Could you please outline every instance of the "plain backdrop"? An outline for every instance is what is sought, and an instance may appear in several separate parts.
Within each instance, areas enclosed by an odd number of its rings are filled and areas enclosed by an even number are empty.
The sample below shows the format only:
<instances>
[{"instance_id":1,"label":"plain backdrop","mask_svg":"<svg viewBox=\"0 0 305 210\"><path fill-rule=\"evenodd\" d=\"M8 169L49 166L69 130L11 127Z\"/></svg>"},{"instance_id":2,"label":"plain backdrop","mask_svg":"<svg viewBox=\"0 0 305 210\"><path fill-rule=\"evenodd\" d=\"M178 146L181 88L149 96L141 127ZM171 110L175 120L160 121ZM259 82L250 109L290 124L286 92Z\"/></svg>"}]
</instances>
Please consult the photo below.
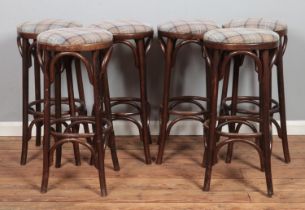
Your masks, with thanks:
<instances>
[{"instance_id":1,"label":"plain backdrop","mask_svg":"<svg viewBox=\"0 0 305 210\"><path fill-rule=\"evenodd\" d=\"M278 19L288 24L289 28L288 34L289 38L288 47L284 58L287 113L288 120L305 120L304 106L305 100L305 84L304 80L305 76L305 29L304 25L305 19L305 1L301 0L229 0L146 0L86 0L25 0L0 0L0 121L21 121L21 91L22 85L21 78L21 59L16 46L16 25L28 20L39 20L47 18L55 18L79 21L85 25L107 19L134 19L142 21L151 25L156 29L157 25L168 20L183 19L210 19L216 21L219 25L233 18L262 17ZM205 84L204 63L200 55L200 49L195 46L188 46L183 49L178 57L172 81L172 95L188 94L205 95ZM116 47L109 68L109 79L112 97L125 95L138 96L138 79L130 51L124 47ZM162 86L164 61L157 41L155 38L152 48L147 57L148 96L153 108L152 119L157 120L158 116L157 112L162 96ZM256 77L245 67L244 73L241 79L241 93L254 93ZM93 100L89 88L87 92L89 106ZM274 96L276 98L276 86L274 82ZM32 78L29 86L33 86ZM31 98L34 96L31 91Z\"/></svg>"}]
</instances>

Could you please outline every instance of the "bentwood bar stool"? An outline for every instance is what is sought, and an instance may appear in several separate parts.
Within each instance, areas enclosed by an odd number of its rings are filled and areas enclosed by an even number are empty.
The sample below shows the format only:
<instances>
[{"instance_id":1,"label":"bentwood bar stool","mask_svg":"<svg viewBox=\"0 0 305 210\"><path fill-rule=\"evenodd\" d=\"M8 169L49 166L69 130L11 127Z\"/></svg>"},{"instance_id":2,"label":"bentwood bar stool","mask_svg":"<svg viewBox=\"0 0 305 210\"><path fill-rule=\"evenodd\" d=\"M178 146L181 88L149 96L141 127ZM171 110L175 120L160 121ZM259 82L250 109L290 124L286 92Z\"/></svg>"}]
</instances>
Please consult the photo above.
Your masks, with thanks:
<instances>
[{"instance_id":1,"label":"bentwood bar stool","mask_svg":"<svg viewBox=\"0 0 305 210\"><path fill-rule=\"evenodd\" d=\"M111 97L111 104L112 108L116 106L125 105L129 106L135 110L134 112L113 112L112 114L113 120L123 120L131 122L135 124L139 130L140 138L143 143L144 147L145 160L146 164L151 164L151 158L149 146L151 139L149 124L150 106L147 97L147 88L146 59L146 55L150 48L152 37L153 39L153 30L151 26L142 23L134 20L117 20L113 21L102 21L96 24L91 25L91 27L99 28L104 29L109 31L113 34L114 40L114 45L122 44L128 46L132 51L135 61L135 65L138 70L139 79L140 83L140 98L134 97ZM141 123L138 122L134 117L140 114ZM106 88L108 88L108 84L105 82ZM114 136L112 133L112 139Z\"/></svg>"},{"instance_id":2,"label":"bentwood bar stool","mask_svg":"<svg viewBox=\"0 0 305 210\"><path fill-rule=\"evenodd\" d=\"M160 41L161 47L165 57L164 83L163 86L163 98L160 110L161 119L159 139L159 149L156 163L161 164L162 162L166 140L170 133L171 128L177 123L184 120L195 120L204 123L207 110L203 105L206 104L207 98L199 96L186 96L170 97L170 83L172 70L174 66L176 57L179 50L184 46L192 43L201 46L202 40L202 35L209 30L219 28L213 21L205 20L195 20L191 21L180 20L176 21L171 21L158 26L158 37ZM179 110L179 105L183 104L189 104L197 107L198 111L185 111ZM208 70L206 83L207 95L209 94L210 80L209 82ZM169 122L171 116L176 118Z\"/></svg>"},{"instance_id":3,"label":"bentwood bar stool","mask_svg":"<svg viewBox=\"0 0 305 210\"><path fill-rule=\"evenodd\" d=\"M265 174L267 185L268 196L272 196L273 192L271 165L271 152L270 145L271 139L270 126L271 122L270 111L271 96L270 94L271 84L270 80L272 67L276 59L279 42L279 35L273 31L261 29L229 28L227 29L220 29L212 30L204 34L203 41L203 48L207 57L206 59L210 68L211 91L210 100L210 110L208 119L205 123L205 126L208 130L207 147L205 151L207 153L206 158L206 167L204 183L204 190L207 191L210 189L210 183L212 172L212 166L217 160L217 154L221 147L229 143L238 142L246 143L253 147L258 152ZM247 56L255 62L258 75L259 85L259 114L242 116L234 115L228 115L217 116L217 104L219 79L223 71L229 71L230 62L235 60L238 56ZM229 126L231 124L238 124L238 131L242 126L249 128L250 131L245 133L233 132L228 132L222 131L222 128ZM260 144L255 143L259 140Z\"/></svg>"},{"instance_id":4,"label":"bentwood bar stool","mask_svg":"<svg viewBox=\"0 0 305 210\"><path fill-rule=\"evenodd\" d=\"M23 115L22 144L21 165L25 165L27 160L28 142L31 138L32 129L35 124L36 127L36 145L40 147L41 141L41 129L43 125L43 108L42 110L43 98L41 95L41 78L40 67L36 53L36 39L39 33L52 29L60 28L81 27L81 24L73 21L69 21L53 19L41 20L43 21L33 22L29 21L22 24L17 27L17 34L18 32L17 42L20 53L22 57L22 93L23 97L22 108ZM79 99L75 99L76 107L76 111L79 112L86 113L84 95L83 86L79 63L76 62L76 66L77 70L76 73L78 84ZM35 100L29 102L29 74L33 63L34 65L34 78ZM75 157L76 163L78 166L80 163L78 144L74 144ZM61 148L57 149L56 167L60 167ZM62 98L61 102L63 106L68 106L69 104L68 98ZM73 91L72 83L67 77L68 90ZM34 117L30 124L28 124L30 114ZM55 98L50 99L53 107L54 105ZM56 93L58 93L61 87L57 85ZM66 115L69 114L69 109L62 113ZM56 94L57 98L58 94Z\"/></svg>"},{"instance_id":5,"label":"bentwood bar stool","mask_svg":"<svg viewBox=\"0 0 305 210\"><path fill-rule=\"evenodd\" d=\"M112 129L111 122L108 116L105 112L108 105L108 112L111 105L104 102L110 102L104 98L109 96L101 87L103 75L106 71L109 58L111 53L112 41L113 37L111 33L105 30L89 28L68 28L64 29L56 29L47 31L38 35L38 57L43 68L44 74L44 130L43 153L43 175L42 179L41 192L47 192L49 173L49 169L52 164L54 150L63 144L69 142L81 144L90 150L95 166L98 170L100 183L101 195L103 196L107 195L105 177L104 160L108 137ZM61 70L55 67L62 62L60 61L65 60L77 59L84 64L90 83L93 87L94 103L94 116L86 116L78 115L75 112L68 116L55 115L53 118L50 113L51 100L50 95L50 87L56 77L61 74ZM78 127L85 123L89 124L93 126L92 132L79 133ZM55 109L60 109L60 98L56 98L55 105ZM59 125L65 130L53 130L52 125ZM50 136L58 140L50 147ZM111 153L114 161L115 168L119 168L116 165L116 153ZM67 68L68 76L71 77L73 69ZM73 95L68 100L74 101ZM87 143L88 138L93 141Z\"/></svg>"},{"instance_id":6,"label":"bentwood bar stool","mask_svg":"<svg viewBox=\"0 0 305 210\"><path fill-rule=\"evenodd\" d=\"M250 18L246 19L240 19L232 20L222 26L225 28L234 28L238 27L247 28L258 28L271 30L279 34L280 40L280 46L278 52L277 59L275 63L277 76L278 101L272 99L272 101L270 109L271 119L277 129L278 136L281 138L285 162L288 163L290 162L290 155L289 151L287 133L286 120L285 97L283 63L283 55L284 55L288 40L287 35L287 25L277 20L273 20L261 18ZM222 96L222 108L227 112L231 112L233 115L237 113L244 114L252 114L257 115L258 113L252 110L241 109L238 105L250 104L258 106L258 97L238 96L238 92L239 68L242 64L243 56L240 61L235 64L240 63L235 67L233 81L232 97L227 97L228 81L229 74L225 75L224 83L225 83ZM227 162L231 161L233 150L233 144L228 144ZM280 124L273 118L273 114L279 113L280 119Z\"/></svg>"}]
</instances>

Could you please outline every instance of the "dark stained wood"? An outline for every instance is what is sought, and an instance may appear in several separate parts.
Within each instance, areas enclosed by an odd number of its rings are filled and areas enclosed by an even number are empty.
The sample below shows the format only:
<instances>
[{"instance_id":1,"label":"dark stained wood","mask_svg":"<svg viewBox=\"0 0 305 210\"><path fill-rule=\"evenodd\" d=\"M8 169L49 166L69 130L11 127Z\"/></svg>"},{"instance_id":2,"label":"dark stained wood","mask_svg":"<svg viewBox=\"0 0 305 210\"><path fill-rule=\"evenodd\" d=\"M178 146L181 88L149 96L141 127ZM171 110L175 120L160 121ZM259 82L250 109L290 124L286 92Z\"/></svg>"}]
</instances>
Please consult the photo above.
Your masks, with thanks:
<instances>
[{"instance_id":1,"label":"dark stained wood","mask_svg":"<svg viewBox=\"0 0 305 210\"><path fill-rule=\"evenodd\" d=\"M140 85L139 88L140 96L139 98L126 96L118 97L114 97L110 98L111 102L111 108L122 105L126 105L136 110L132 112L113 112L112 115L113 120L122 120L130 122L136 125L139 131L140 138L143 143L145 160L144 161L147 165L152 163L150 152L151 137L149 125L150 119L150 106L149 101L147 95L147 84L146 61L146 55L150 48L153 37L153 30L147 32L143 33L119 34L114 34L114 45L124 45L129 47L132 51L135 62L135 66L138 70L139 80ZM140 116L140 122L133 116ZM105 76L107 81L107 73ZM114 136L113 139L111 142L114 142ZM107 86L104 88L108 88L108 84Z\"/></svg>"},{"instance_id":2,"label":"dark stained wood","mask_svg":"<svg viewBox=\"0 0 305 210\"><path fill-rule=\"evenodd\" d=\"M274 119L272 119L273 124L277 127L278 136L282 139L282 144L285 161L286 163L290 163L290 156L287 137L286 117L285 98L284 76L283 67L283 57L287 44L288 39L287 35L287 31L283 30L284 31L277 31L280 37L280 45L277 54L277 58L275 62L276 70L277 77L278 101L272 99L272 104L270 110L271 117L273 118L274 114L279 113L280 117L280 124ZM257 106L259 101L259 97L247 96L237 96L238 87L239 69L243 62L238 61L234 63L234 73L232 93L232 97L227 97L227 94L229 71L227 71L225 77L224 75L223 92L221 100L222 105L221 109L226 110L227 114L230 112L234 115L238 112L239 113L250 115L258 115L259 113L254 111L237 109L237 104L245 103L252 104ZM233 144L229 144L228 150L227 161L230 162L230 158L232 154L233 150ZM232 102L234 98L236 102Z\"/></svg>"},{"instance_id":3,"label":"dark stained wood","mask_svg":"<svg viewBox=\"0 0 305 210\"><path fill-rule=\"evenodd\" d=\"M276 59L279 45L279 41L260 43L243 44L223 43L203 40L202 47L207 56L206 59L209 65L211 85L211 93L209 101L210 106L205 127L208 132L206 142L204 160L204 164L206 168L203 189L209 192L211 183L213 165L217 162L217 154L221 147L228 144L228 156L231 156L234 142L243 142L253 147L257 152L260 158L261 170L265 172L267 188L267 194L270 198L273 194L272 174L271 165L271 132L270 128L271 122L270 110L271 100L271 76L272 66ZM255 117L251 116L242 116L236 115L236 110L238 91L237 82L238 84L238 70L241 56L247 56L254 61L258 75L259 83L259 113ZM226 86L230 69L228 66L231 60L235 60L236 66L233 76L234 81L233 86L231 115L223 115L219 117L217 111L218 107L218 91L219 81L224 73L225 83ZM242 125L246 125L253 133L240 133L239 131ZM222 127L229 126L229 132L222 132ZM220 136L227 139L218 142ZM232 161L228 157L227 162ZM224 89L223 93L228 92ZM249 139L255 140L255 143ZM258 124L258 128L254 127Z\"/></svg>"},{"instance_id":4,"label":"dark stained wood","mask_svg":"<svg viewBox=\"0 0 305 210\"><path fill-rule=\"evenodd\" d=\"M43 123L44 127L43 156L43 168L41 189L41 193L47 193L50 173L50 167L53 163L53 154L55 150L61 150L62 145L66 143L72 143L75 154L75 159L76 165L80 165L80 155L79 144L85 146L91 153L91 161L97 169L99 178L100 192L101 196L107 196L107 191L104 162L105 158L105 149L108 144L108 138L113 129L110 114L105 114L104 103L106 101L110 102L109 95L102 91L103 83L101 79L106 71L109 58L111 53L112 41L105 43L104 42L87 45L73 46L75 45L56 46L45 44L40 44L38 40L37 47L37 56L43 68L44 76L44 108ZM93 102L93 113L92 117L83 114L77 115L74 96L72 70L72 63L73 59L78 59L84 64L93 90L94 101ZM51 114L51 84L55 81L55 89L59 88L61 84L60 78L62 72L59 67L64 59L64 67L67 74L68 92L69 116L62 116L61 111L61 97L59 89L56 91L55 102L55 118ZM88 124L92 125L92 132L80 134L79 131L79 125L84 125ZM84 51L90 51L90 56L84 56ZM56 154L57 158L61 158L61 151ZM51 128L53 124L57 125L55 131ZM53 144L51 141L51 136L56 140ZM59 167L61 163L57 161L55 166ZM80 97L83 97L82 92L80 92ZM85 126L85 132L89 129ZM116 152L111 154L116 156ZM118 160L115 156L114 160ZM118 164L115 161L114 165ZM107 100L104 99L108 96Z\"/></svg>"},{"instance_id":5,"label":"dark stained wood","mask_svg":"<svg viewBox=\"0 0 305 210\"><path fill-rule=\"evenodd\" d=\"M202 43L203 35L187 34L177 33L173 33L158 31L158 36L161 48L163 52L165 60L164 76L163 87L163 94L162 103L160 109L160 131L158 143L160 145L156 162L158 164L162 164L164 151L166 142L169 135L173 126L177 123L184 120L192 120L204 123L206 116L208 112L207 98L209 96L210 84L209 80L206 84L207 93L207 97L194 96L184 96L172 97L170 96L171 78L172 73L176 60L177 55L180 49L184 46L191 44L195 44L201 47ZM191 111L179 110L179 105L188 103L187 104L194 106L200 111ZM206 75L208 76L210 72L206 71ZM170 117L174 117L174 119L170 121Z\"/></svg>"}]
</instances>

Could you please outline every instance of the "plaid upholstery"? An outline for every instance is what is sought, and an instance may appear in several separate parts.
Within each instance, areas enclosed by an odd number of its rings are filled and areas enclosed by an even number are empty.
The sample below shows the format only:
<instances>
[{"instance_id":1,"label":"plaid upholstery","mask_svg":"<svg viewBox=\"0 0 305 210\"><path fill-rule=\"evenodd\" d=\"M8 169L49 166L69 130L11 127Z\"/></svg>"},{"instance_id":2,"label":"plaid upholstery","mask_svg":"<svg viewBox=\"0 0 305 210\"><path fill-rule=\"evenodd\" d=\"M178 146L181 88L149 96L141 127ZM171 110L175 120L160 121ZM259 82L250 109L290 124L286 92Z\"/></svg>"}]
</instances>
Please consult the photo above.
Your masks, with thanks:
<instances>
[{"instance_id":1,"label":"plaid upholstery","mask_svg":"<svg viewBox=\"0 0 305 210\"><path fill-rule=\"evenodd\" d=\"M142 23L138 21L132 20L117 20L113 21L103 21L96 24L92 24L90 27L98 28L103 29L110 31L113 35L128 34L132 34L149 32L153 31L153 28L150 26Z\"/></svg>"},{"instance_id":2,"label":"plaid upholstery","mask_svg":"<svg viewBox=\"0 0 305 210\"><path fill-rule=\"evenodd\" d=\"M276 33L272 31L263 29L249 28L227 28L223 29L217 29L206 32L203 37L204 41L219 43L228 44L257 44L275 42L279 41L279 35Z\"/></svg>"},{"instance_id":3,"label":"plaid upholstery","mask_svg":"<svg viewBox=\"0 0 305 210\"><path fill-rule=\"evenodd\" d=\"M165 32L179 34L188 34L201 35L210 30L219 28L219 27L215 22L208 20L194 20L190 21L182 20L179 20L175 21L170 21L165 23L158 26L158 30L162 32Z\"/></svg>"},{"instance_id":4,"label":"plaid upholstery","mask_svg":"<svg viewBox=\"0 0 305 210\"><path fill-rule=\"evenodd\" d=\"M60 29L55 29L40 33L37 38L39 44L45 44L53 46L57 45L64 46L82 45L93 44L103 44L103 43L107 44L112 42L113 37L111 33L105 30L100 29L88 28L64 28Z\"/></svg>"},{"instance_id":5,"label":"plaid upholstery","mask_svg":"<svg viewBox=\"0 0 305 210\"><path fill-rule=\"evenodd\" d=\"M64 28L76 27L80 27L83 26L79 23L73 21L69 21L54 19L48 19L37 22L30 22L32 21L25 22L21 24L17 27L17 32L22 33L27 33L38 34L45 31L53 29Z\"/></svg>"},{"instance_id":6,"label":"plaid upholstery","mask_svg":"<svg viewBox=\"0 0 305 210\"><path fill-rule=\"evenodd\" d=\"M242 28L256 28L267 29L275 31L278 31L287 30L287 25L277 20L266 19L262 18L250 18L246 19L240 19L232 20L229 22L223 25L224 28L237 28L235 27Z\"/></svg>"}]
</instances>

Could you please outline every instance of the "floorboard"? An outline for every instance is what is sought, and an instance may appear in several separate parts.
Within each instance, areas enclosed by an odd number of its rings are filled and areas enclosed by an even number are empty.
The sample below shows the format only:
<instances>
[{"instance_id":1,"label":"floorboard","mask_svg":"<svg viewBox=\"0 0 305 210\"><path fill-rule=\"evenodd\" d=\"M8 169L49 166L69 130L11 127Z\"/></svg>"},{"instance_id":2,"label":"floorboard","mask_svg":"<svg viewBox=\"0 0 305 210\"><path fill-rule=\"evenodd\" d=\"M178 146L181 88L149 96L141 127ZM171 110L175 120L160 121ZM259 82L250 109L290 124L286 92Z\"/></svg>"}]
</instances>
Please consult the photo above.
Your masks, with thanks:
<instances>
[{"instance_id":1,"label":"floorboard","mask_svg":"<svg viewBox=\"0 0 305 210\"><path fill-rule=\"evenodd\" d=\"M272 169L275 195L271 198L266 196L266 187L264 173L259 170L259 160L257 154L251 147L241 144L235 145L234 157L231 164L224 163L225 149L221 150L218 157L218 162L213 169L210 193L202 191L204 169L201 165L202 157L202 138L198 136L171 136L166 147L163 165L145 165L143 157L143 146L138 137L117 137L118 152L121 168L119 172L113 171L110 154L108 150L105 160L108 191L109 195L104 198L100 197L97 170L88 164L90 155L87 150L81 147L82 161L82 166L74 166L72 144L64 145L62 167L60 168L51 167L50 171L49 190L46 194L39 193L42 170L42 156L41 147L36 147L33 140L30 141L28 157L28 162L26 166L19 166L20 156L21 137L0 137L0 210L34 210L42 209L49 210L58 209L62 210L71 209L75 210L96 209L110 210L117 209L170 210L217 209L266 209L276 210L305 209L305 136L289 136L290 148L292 160L290 164L284 163L280 139L275 138L274 142L272 160ZM151 144L152 157L156 158L157 148L156 144ZM156 142L156 136L152 139Z\"/></svg>"}]
</instances>

